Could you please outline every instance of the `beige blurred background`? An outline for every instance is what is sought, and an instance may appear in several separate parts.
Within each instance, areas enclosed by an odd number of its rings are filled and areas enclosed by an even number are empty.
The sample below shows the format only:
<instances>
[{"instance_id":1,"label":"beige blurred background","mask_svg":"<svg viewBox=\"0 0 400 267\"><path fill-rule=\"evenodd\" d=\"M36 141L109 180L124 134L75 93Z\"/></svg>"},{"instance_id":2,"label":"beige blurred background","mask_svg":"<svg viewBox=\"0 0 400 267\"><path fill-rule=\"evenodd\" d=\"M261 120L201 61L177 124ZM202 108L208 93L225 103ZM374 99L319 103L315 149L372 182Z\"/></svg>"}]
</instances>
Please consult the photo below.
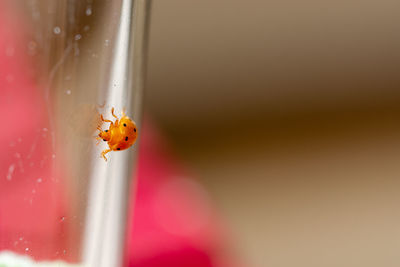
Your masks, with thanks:
<instances>
[{"instance_id":1,"label":"beige blurred background","mask_svg":"<svg viewBox=\"0 0 400 267\"><path fill-rule=\"evenodd\" d=\"M194 170L216 204L233 236L235 250L251 266L400 266L400 163L400 128L399 124L400 76L400 2L391 0L375 1L296 1L292 0L276 1L212 1L154 0L152 8L147 89L145 105L149 113L171 141L178 155Z\"/></svg>"}]
</instances>

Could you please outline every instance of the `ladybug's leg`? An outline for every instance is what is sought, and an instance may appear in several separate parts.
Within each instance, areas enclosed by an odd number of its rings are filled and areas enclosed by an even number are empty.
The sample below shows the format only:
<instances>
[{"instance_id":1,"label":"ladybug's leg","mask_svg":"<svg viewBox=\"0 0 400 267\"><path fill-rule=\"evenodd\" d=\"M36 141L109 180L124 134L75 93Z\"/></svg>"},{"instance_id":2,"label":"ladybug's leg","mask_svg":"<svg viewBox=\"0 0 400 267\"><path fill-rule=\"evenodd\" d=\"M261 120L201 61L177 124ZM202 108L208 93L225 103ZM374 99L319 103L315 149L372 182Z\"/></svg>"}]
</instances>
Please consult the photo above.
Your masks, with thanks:
<instances>
[{"instance_id":1,"label":"ladybug's leg","mask_svg":"<svg viewBox=\"0 0 400 267\"><path fill-rule=\"evenodd\" d=\"M115 114L114 111L114 107L112 107L111 112L113 117L117 118L116 119L114 123L114 126L117 127L119 126L119 122L118 118Z\"/></svg>"},{"instance_id":2,"label":"ladybug's leg","mask_svg":"<svg viewBox=\"0 0 400 267\"><path fill-rule=\"evenodd\" d=\"M107 159L105 155L109 152L112 151L111 149L107 149L101 152L101 156L103 157L106 162L107 160Z\"/></svg>"},{"instance_id":3,"label":"ladybug's leg","mask_svg":"<svg viewBox=\"0 0 400 267\"><path fill-rule=\"evenodd\" d=\"M110 120L104 119L102 113L100 116L102 121L105 122L110 122L112 124L114 123Z\"/></svg>"},{"instance_id":4,"label":"ladybug's leg","mask_svg":"<svg viewBox=\"0 0 400 267\"><path fill-rule=\"evenodd\" d=\"M114 107L112 107L111 112L113 117L115 117L118 121L118 117L114 114Z\"/></svg>"}]
</instances>

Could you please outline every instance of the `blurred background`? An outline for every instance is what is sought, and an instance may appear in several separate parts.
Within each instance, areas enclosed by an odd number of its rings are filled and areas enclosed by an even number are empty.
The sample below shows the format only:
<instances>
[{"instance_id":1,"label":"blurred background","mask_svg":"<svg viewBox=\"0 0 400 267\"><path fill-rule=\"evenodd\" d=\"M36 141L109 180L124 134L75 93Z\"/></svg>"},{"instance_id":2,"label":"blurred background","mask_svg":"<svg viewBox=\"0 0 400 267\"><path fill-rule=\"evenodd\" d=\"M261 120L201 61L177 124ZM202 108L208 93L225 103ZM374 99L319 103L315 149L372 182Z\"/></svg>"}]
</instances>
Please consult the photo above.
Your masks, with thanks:
<instances>
[{"instance_id":1,"label":"blurred background","mask_svg":"<svg viewBox=\"0 0 400 267\"><path fill-rule=\"evenodd\" d=\"M400 36L399 2L390 0L378 1L238 1L189 1L172 0L168 1L153 1L151 18L149 56L145 106L147 112L170 140L177 155L195 171L221 213L233 237L233 247L252 266L398 266L400 262L398 255L400 247L400 215L397 207L400 202L400 148L399 104L400 96Z\"/></svg>"}]
</instances>

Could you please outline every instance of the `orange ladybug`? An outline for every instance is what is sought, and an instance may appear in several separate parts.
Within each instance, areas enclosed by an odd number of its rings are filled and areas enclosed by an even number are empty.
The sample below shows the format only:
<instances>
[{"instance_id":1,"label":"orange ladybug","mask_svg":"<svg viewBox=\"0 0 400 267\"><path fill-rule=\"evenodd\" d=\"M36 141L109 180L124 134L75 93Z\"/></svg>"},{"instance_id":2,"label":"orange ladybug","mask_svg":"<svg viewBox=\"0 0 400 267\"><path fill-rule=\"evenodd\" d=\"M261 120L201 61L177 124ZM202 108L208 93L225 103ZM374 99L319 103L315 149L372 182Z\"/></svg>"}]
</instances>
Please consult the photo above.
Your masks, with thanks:
<instances>
[{"instance_id":1,"label":"orange ladybug","mask_svg":"<svg viewBox=\"0 0 400 267\"><path fill-rule=\"evenodd\" d=\"M136 124L127 116L123 110L121 120L114 114L114 108L111 109L112 116L117 119L113 122L103 118L103 115L99 115L102 122L107 122L111 123L108 129L103 131L99 125L97 128L100 132L97 138L98 140L102 140L108 143L109 149L102 151L101 155L107 162L106 154L111 151L123 150L127 149L135 143L138 134Z\"/></svg>"}]
</instances>

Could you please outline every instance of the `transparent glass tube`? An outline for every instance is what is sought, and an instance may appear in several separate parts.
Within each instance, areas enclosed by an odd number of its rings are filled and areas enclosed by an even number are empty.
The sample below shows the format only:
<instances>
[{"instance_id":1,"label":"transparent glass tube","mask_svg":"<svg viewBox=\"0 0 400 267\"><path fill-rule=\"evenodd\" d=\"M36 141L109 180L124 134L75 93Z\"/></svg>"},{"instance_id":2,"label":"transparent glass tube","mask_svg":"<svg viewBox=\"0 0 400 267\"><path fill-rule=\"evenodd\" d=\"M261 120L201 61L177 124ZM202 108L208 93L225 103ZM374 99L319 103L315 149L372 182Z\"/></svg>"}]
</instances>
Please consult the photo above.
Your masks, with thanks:
<instances>
[{"instance_id":1,"label":"transparent glass tube","mask_svg":"<svg viewBox=\"0 0 400 267\"><path fill-rule=\"evenodd\" d=\"M97 158L91 168L91 183L89 189L90 196L89 201L89 207L94 207L88 210L86 225L84 260L87 266L120 266L122 262L122 255L124 240L127 204L129 197L130 180L133 166L128 163L133 161L129 153L115 153L113 161L105 163L103 159ZM144 33L146 2L126 0L122 2L120 22L117 33L110 66L110 75L107 88L104 92L107 106L125 107L134 111L135 116L140 116L143 85L143 63Z\"/></svg>"},{"instance_id":2,"label":"transparent glass tube","mask_svg":"<svg viewBox=\"0 0 400 267\"><path fill-rule=\"evenodd\" d=\"M7 132L0 134L2 148L0 170L3 175L0 180L0 266L43 266L47 264L67 264L92 267L111 266L122 266L128 208L136 165L136 153L140 139L140 121L142 114L142 103L149 8L149 1L143 0L98 1L38 0L10 1L0 2L0 89L0 112L6 114ZM107 153L108 162L100 157L101 151L107 148L106 142L96 145L97 126L106 129L108 124L101 124L100 113L107 119L112 119L111 107L115 108L118 117L125 108L128 116L134 120L138 127L138 142L126 150Z\"/></svg>"}]
</instances>

